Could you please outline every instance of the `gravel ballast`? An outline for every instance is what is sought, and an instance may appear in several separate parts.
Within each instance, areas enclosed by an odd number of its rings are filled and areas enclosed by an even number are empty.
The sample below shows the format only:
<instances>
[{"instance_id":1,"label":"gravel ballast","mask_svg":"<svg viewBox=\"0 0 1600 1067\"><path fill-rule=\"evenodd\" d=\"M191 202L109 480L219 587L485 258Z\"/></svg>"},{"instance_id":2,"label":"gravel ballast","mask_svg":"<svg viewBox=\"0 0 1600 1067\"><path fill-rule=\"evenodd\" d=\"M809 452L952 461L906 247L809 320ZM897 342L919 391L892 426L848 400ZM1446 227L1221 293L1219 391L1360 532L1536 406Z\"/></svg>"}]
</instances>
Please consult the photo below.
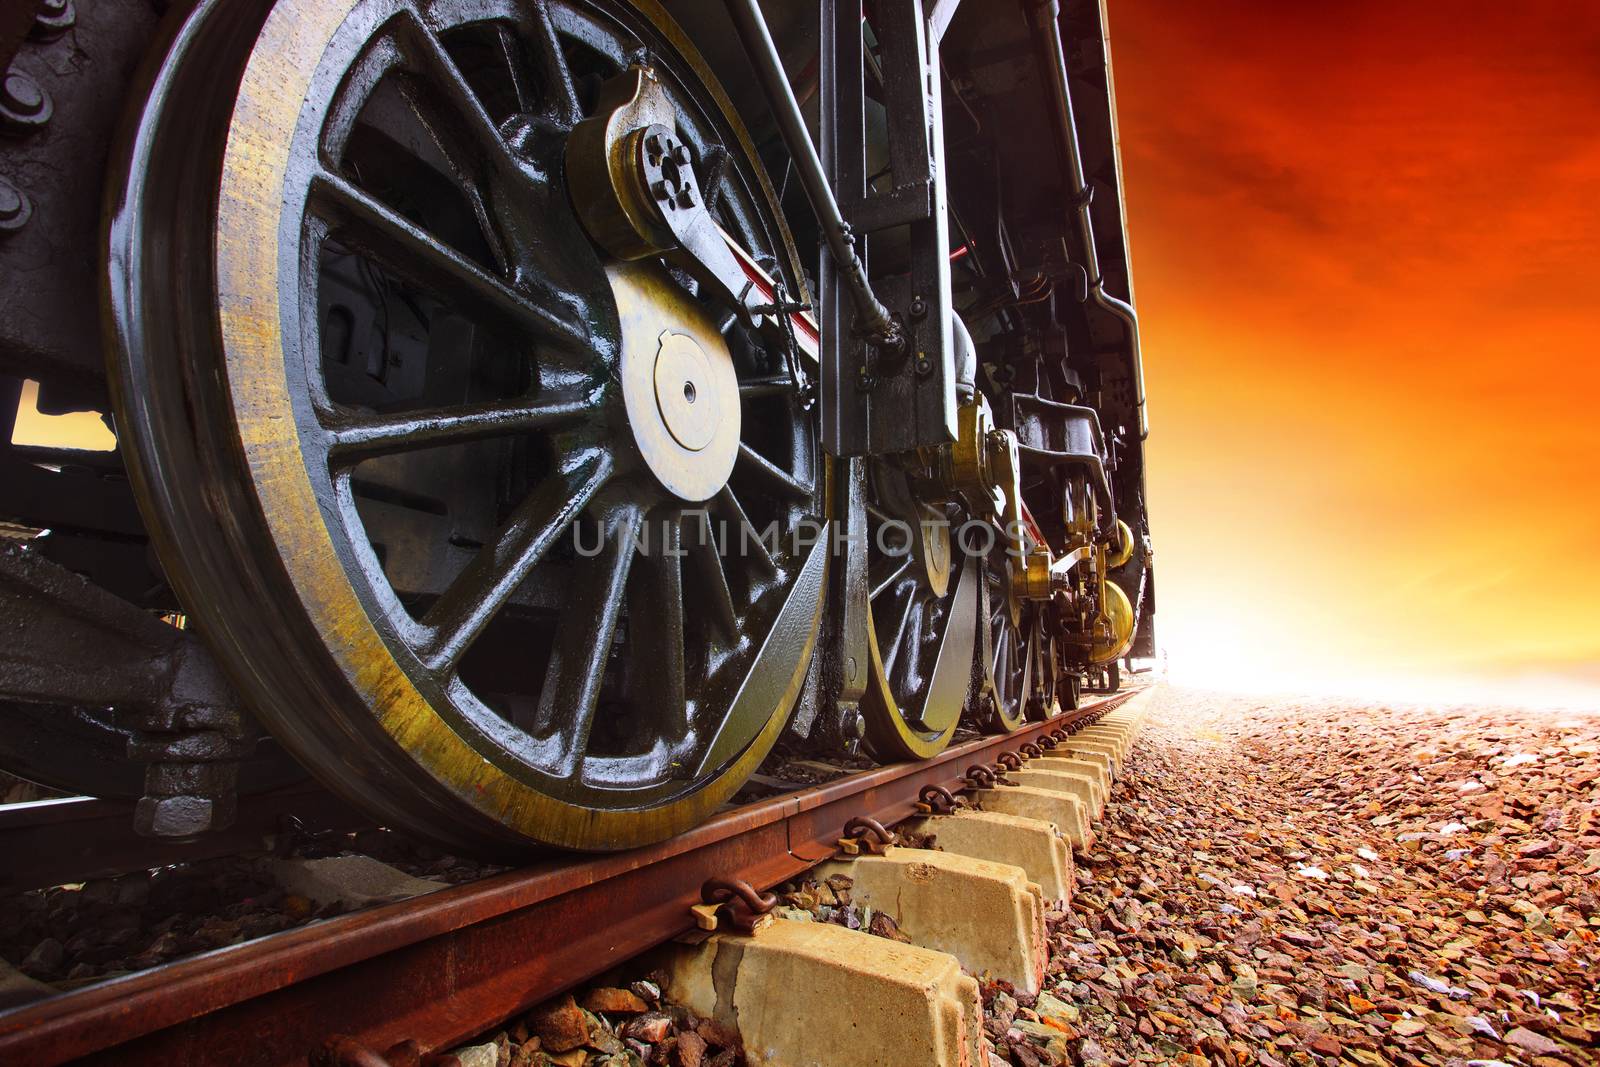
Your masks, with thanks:
<instances>
[{"instance_id":1,"label":"gravel ballast","mask_svg":"<svg viewBox=\"0 0 1600 1067\"><path fill-rule=\"evenodd\" d=\"M1264 699L1164 687L1153 694L1149 716L1100 827L1100 843L1080 864L1073 907L1053 920L1049 992L1033 1005L992 984L985 989L994 1064L1109 1062L1311 1064L1563 1065L1600 1063L1600 912L1595 901L1600 859L1600 714L1496 708L1433 708L1323 699Z\"/></svg>"}]
</instances>

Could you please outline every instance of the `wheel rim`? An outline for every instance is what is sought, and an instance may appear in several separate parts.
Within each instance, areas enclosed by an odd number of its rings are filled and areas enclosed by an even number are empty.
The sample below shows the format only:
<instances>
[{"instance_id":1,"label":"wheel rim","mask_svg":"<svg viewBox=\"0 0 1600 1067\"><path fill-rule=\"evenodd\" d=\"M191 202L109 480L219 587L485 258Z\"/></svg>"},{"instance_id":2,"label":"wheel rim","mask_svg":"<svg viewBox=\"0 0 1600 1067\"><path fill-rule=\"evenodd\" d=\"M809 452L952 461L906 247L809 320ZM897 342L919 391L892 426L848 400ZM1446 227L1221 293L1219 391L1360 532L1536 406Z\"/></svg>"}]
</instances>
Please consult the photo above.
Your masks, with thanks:
<instances>
[{"instance_id":1,"label":"wheel rim","mask_svg":"<svg viewBox=\"0 0 1600 1067\"><path fill-rule=\"evenodd\" d=\"M1053 638L1047 633L1040 611L1029 611L1028 643L1031 687L1026 701L1027 717L1035 721L1041 721L1059 714L1058 697L1058 681L1054 667L1056 657Z\"/></svg>"},{"instance_id":2,"label":"wheel rim","mask_svg":"<svg viewBox=\"0 0 1600 1067\"><path fill-rule=\"evenodd\" d=\"M977 572L952 550L949 520L942 508L918 500L905 475L886 461L872 464L868 489L868 650L871 673L864 706L868 743L874 754L886 759L922 759L942 751L952 740L970 691L972 650L976 638Z\"/></svg>"},{"instance_id":3,"label":"wheel rim","mask_svg":"<svg viewBox=\"0 0 1600 1067\"><path fill-rule=\"evenodd\" d=\"M798 690L820 611L825 549L791 539L762 545L762 529L788 530L823 511L811 417L771 379L782 357L736 324L727 330L663 268L604 263L583 235L562 184L560 149L589 85L645 46L658 60L699 160L714 141L733 148L719 221L752 251L781 257L793 291L801 291L781 219L743 134L672 23L652 4L357 3L278 3L254 35L236 8L208 5L186 26L190 52L216 54L221 40L251 42L219 169L214 277L181 276L190 293L214 283L220 348L206 345L202 321L180 347L154 343L149 331L164 311L141 237L163 206L154 179L168 169L180 94L195 76L180 44L134 148L129 195L112 234L112 303L122 337L122 406L164 544L202 543L200 553L163 553L192 603L231 587L256 592L279 636L238 617L242 598L212 608L206 629L264 719L322 776L387 817L459 847L496 848L518 840L601 849L653 841L693 824L729 795L773 744ZM663 323L733 375L740 429L731 480L686 500L666 487L644 456L627 371ZM381 365L358 343L376 292L382 309ZM172 440L175 403L199 408L195 441ZM167 369L187 383L182 396L148 386ZM194 486L231 500L196 499L180 478L195 465Z\"/></svg>"}]
</instances>

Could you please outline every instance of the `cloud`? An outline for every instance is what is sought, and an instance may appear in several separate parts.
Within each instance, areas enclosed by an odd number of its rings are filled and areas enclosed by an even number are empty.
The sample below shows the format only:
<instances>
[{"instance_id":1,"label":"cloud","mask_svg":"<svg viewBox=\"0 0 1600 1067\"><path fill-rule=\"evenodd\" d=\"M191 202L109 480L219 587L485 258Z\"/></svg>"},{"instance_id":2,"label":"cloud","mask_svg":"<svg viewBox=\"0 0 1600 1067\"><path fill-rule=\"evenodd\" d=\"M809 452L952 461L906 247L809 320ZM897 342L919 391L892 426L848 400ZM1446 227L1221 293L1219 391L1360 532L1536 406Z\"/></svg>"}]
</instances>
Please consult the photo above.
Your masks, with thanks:
<instances>
[{"instance_id":1,"label":"cloud","mask_svg":"<svg viewBox=\"0 0 1600 1067\"><path fill-rule=\"evenodd\" d=\"M1231 644L1269 648L1277 662L1365 670L1600 661L1600 501L1593 489L1600 452L1592 408L1600 389L1600 140L1600 25L1588 0L1520 7L1488 3L1420 4L1119 1L1110 11L1132 247L1151 399L1150 485L1166 631L1198 638L1225 621Z\"/></svg>"}]
</instances>

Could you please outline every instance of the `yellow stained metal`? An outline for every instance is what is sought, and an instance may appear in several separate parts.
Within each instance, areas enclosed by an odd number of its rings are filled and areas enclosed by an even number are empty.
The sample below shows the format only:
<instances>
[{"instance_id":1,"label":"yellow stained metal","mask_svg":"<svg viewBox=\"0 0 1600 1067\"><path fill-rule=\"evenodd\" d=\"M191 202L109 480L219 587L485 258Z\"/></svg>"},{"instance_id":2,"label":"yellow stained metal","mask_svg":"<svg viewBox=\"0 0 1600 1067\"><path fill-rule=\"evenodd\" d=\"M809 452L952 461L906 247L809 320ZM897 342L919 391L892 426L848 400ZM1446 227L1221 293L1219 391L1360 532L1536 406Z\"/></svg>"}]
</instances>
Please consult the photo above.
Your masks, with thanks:
<instances>
[{"instance_id":1,"label":"yellow stained metal","mask_svg":"<svg viewBox=\"0 0 1600 1067\"><path fill-rule=\"evenodd\" d=\"M1018 600L1047 600L1052 594L1051 554L1047 546L1029 549L1020 566L1014 568L1011 587L1014 598Z\"/></svg>"},{"instance_id":2,"label":"yellow stained metal","mask_svg":"<svg viewBox=\"0 0 1600 1067\"><path fill-rule=\"evenodd\" d=\"M1123 656L1131 645L1134 635L1134 613L1128 597L1117 582L1106 580L1103 584L1101 615L1096 619L1089 657L1092 663L1101 664L1113 662Z\"/></svg>"},{"instance_id":3,"label":"yellow stained metal","mask_svg":"<svg viewBox=\"0 0 1600 1067\"><path fill-rule=\"evenodd\" d=\"M1101 547L1107 553L1106 570L1113 570L1126 564L1132 556L1134 548L1133 534L1131 529L1125 521L1117 519L1117 542L1113 544L1109 543Z\"/></svg>"},{"instance_id":4,"label":"yellow stained metal","mask_svg":"<svg viewBox=\"0 0 1600 1067\"><path fill-rule=\"evenodd\" d=\"M648 191L642 188L636 158L636 136L653 123L676 130L676 112L653 70L638 64L602 84L595 116L578 123L569 137L565 160L569 190L584 226L599 244L620 259L635 260L664 252L677 242L651 205Z\"/></svg>"},{"instance_id":5,"label":"yellow stained metal","mask_svg":"<svg viewBox=\"0 0 1600 1067\"><path fill-rule=\"evenodd\" d=\"M724 486L738 456L741 424L741 406L736 373L727 345L705 308L690 297L656 261L608 264L607 272L622 326L621 382L627 415L636 443L651 470L668 490L690 502L707 501Z\"/></svg>"}]
</instances>

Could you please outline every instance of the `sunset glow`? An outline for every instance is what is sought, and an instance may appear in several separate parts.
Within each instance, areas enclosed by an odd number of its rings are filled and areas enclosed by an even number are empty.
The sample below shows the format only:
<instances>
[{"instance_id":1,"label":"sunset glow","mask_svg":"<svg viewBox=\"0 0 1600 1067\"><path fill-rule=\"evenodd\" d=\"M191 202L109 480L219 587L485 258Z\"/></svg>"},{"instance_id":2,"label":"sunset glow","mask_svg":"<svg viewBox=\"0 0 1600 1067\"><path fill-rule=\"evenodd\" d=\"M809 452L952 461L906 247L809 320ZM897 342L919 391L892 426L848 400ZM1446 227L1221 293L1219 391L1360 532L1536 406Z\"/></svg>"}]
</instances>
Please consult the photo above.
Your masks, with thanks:
<instances>
[{"instance_id":1,"label":"sunset glow","mask_svg":"<svg viewBox=\"0 0 1600 1067\"><path fill-rule=\"evenodd\" d=\"M1160 587L1160 634L1178 679L1334 686L1484 680L1581 704L1600 682L1600 495L1595 472L1600 355L1600 23L1586 1L1538 5L1218 2L1199 5L1117 0L1110 14L1135 277L1143 327L1151 422L1149 491Z\"/></svg>"}]
</instances>

